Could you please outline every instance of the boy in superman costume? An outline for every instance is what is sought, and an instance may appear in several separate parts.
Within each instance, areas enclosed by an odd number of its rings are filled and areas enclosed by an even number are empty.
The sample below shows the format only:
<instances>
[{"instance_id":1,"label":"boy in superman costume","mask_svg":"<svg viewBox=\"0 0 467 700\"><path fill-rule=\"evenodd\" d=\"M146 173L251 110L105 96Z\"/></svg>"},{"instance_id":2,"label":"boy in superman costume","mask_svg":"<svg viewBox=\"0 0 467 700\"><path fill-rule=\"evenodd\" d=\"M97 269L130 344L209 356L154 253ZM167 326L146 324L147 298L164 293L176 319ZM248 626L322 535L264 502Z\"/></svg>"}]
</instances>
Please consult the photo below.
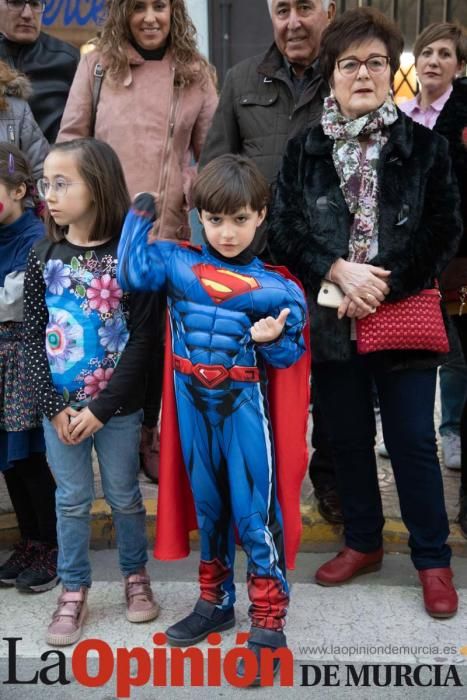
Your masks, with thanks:
<instances>
[{"instance_id":1,"label":"boy in superman costume","mask_svg":"<svg viewBox=\"0 0 467 700\"><path fill-rule=\"evenodd\" d=\"M304 327L307 319L306 302L299 286L279 272L267 269L251 250L256 231L265 218L268 185L251 160L229 154L213 160L196 179L193 195L208 243L200 248L160 241L148 242L155 215L153 198L147 194L138 196L127 218L120 242L118 281L127 290L167 290L171 337L171 368L183 459L193 495L200 534L201 559L199 573L200 597L190 615L166 630L167 638L172 645L189 646L203 640L210 632L228 629L235 624L233 569L235 550L234 528L248 559L247 583L250 602L251 631L248 644L257 654L262 646L277 648L287 645L283 629L289 600L285 556L293 564L299 537L299 486L306 468L306 423L309 361L305 353ZM268 407L266 365L283 370L300 361L300 371L295 376L299 384L287 386L289 405L295 403L295 415L283 415L284 422L292 422L301 440L290 446L291 463L283 464L280 488L287 501L287 478L295 485L287 504L290 548L284 547L283 523L276 476L275 452ZM172 543L155 545L160 558L183 556L187 553ZM159 504L165 483L161 468ZM160 443L164 462L164 432ZM181 515L175 505L174 522ZM179 499L182 510L189 506Z\"/></svg>"}]
</instances>

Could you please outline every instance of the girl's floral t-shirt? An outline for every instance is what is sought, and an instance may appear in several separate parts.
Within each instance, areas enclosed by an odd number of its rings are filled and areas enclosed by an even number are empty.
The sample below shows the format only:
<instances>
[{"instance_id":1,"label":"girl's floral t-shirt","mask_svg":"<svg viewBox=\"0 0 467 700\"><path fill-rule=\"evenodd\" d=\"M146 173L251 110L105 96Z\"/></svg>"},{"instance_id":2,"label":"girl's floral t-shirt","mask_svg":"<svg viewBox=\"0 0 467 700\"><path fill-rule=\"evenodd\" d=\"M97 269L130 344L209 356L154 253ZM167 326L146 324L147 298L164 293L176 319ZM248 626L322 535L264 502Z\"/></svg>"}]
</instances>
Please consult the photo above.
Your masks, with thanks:
<instances>
[{"instance_id":1,"label":"girl's floral t-shirt","mask_svg":"<svg viewBox=\"0 0 467 700\"><path fill-rule=\"evenodd\" d=\"M116 279L117 260L116 255L117 241L113 240L93 247L79 247L65 240L59 243L44 241L34 247L29 259L25 287L25 303L28 308L26 334L38 375L44 372L43 361L46 356L48 366L46 374L53 388L48 404L43 408L46 415L54 415L67 404L78 408L98 399L109 383L114 374L129 340L130 295L123 292ZM131 295L131 297L144 297L147 306L152 307L147 295ZM39 337L42 348L40 354L33 339ZM94 414L98 408L97 403L92 405ZM134 391L135 385L127 388ZM132 327L134 310L133 302Z\"/></svg>"}]
</instances>

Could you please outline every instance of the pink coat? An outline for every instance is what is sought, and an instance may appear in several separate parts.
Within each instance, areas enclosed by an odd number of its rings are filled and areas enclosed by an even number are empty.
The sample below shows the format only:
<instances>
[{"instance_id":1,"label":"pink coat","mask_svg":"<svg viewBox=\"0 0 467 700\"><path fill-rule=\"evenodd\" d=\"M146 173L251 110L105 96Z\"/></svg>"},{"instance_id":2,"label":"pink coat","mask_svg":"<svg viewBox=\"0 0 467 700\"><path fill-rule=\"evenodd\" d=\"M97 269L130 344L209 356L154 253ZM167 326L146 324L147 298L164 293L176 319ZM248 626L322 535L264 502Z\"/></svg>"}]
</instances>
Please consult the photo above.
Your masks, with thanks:
<instances>
[{"instance_id":1,"label":"pink coat","mask_svg":"<svg viewBox=\"0 0 467 700\"><path fill-rule=\"evenodd\" d=\"M103 81L97 112L94 136L110 144L120 157L131 198L143 190L157 193L161 219L160 238L188 239L190 235L187 213L191 206L190 195L192 181L197 168L189 163L198 159L218 101L216 90L211 82L202 89L198 83L180 89L174 86L174 70L169 50L161 61L146 61L129 45L130 69L122 84L115 87L106 76ZM57 142L90 135L90 127L95 64L100 63L105 69L105 63L96 49L82 57L73 82L63 116Z\"/></svg>"}]
</instances>

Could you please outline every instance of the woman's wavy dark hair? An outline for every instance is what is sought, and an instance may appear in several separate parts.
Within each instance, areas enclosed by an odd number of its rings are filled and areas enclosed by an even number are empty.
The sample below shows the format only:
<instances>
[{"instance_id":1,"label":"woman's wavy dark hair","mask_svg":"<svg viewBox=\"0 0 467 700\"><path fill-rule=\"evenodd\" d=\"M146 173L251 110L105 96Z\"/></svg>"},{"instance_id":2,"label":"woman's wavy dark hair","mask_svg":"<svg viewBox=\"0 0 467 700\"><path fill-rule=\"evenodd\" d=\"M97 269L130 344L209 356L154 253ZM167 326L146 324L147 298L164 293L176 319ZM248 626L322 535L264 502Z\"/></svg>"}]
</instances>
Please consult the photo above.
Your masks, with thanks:
<instances>
[{"instance_id":1,"label":"woman's wavy dark hair","mask_svg":"<svg viewBox=\"0 0 467 700\"><path fill-rule=\"evenodd\" d=\"M0 142L0 182L5 186L7 190L12 190L24 183L26 187L25 194L21 201L22 208L25 208L27 198L32 198L36 209L40 208L40 200L37 193L31 167L24 153L14 145L7 142Z\"/></svg>"},{"instance_id":2,"label":"woman's wavy dark hair","mask_svg":"<svg viewBox=\"0 0 467 700\"><path fill-rule=\"evenodd\" d=\"M105 142L92 138L80 138L56 144L52 147L50 153L67 153L76 155L77 169L92 197L95 210L95 218L89 237L89 241L101 241L119 236L122 228L125 217L130 205L130 199L121 164L115 151ZM67 231L68 227L59 226L49 214L46 218L48 237L54 241L62 240Z\"/></svg>"},{"instance_id":3,"label":"woman's wavy dark hair","mask_svg":"<svg viewBox=\"0 0 467 700\"><path fill-rule=\"evenodd\" d=\"M201 54L197 47L196 29L187 12L185 0L170 0L171 16L170 32L168 41L175 65L175 82L177 86L183 87L197 81L204 87L211 80L216 83L215 70ZM107 0L105 19L102 28L100 36L96 42L96 46L100 50L107 65L110 79L118 83L125 75L128 70L129 63L125 45L130 41L131 37L129 26L129 19L134 10L137 0Z\"/></svg>"}]
</instances>

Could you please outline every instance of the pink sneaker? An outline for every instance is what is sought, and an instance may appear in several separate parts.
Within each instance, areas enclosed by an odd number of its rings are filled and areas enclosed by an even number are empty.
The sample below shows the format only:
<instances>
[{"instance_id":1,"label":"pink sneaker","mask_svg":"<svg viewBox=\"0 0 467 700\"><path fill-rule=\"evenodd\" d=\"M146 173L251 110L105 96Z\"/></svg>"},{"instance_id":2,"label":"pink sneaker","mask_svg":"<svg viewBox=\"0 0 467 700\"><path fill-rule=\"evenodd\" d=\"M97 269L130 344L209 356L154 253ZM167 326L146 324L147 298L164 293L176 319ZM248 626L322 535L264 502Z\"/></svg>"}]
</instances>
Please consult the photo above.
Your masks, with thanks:
<instances>
[{"instance_id":1,"label":"pink sneaker","mask_svg":"<svg viewBox=\"0 0 467 700\"><path fill-rule=\"evenodd\" d=\"M49 645L56 646L64 646L74 644L80 638L84 621L88 613L87 601L88 587L81 587L79 591L69 591L64 588L58 599L58 606L53 615L52 621L47 630L46 641Z\"/></svg>"},{"instance_id":2,"label":"pink sneaker","mask_svg":"<svg viewBox=\"0 0 467 700\"><path fill-rule=\"evenodd\" d=\"M144 622L152 620L158 616L160 608L153 596L150 583L150 579L146 572L145 567L140 571L125 578L125 594L127 606L126 615L127 619L131 622Z\"/></svg>"}]
</instances>

